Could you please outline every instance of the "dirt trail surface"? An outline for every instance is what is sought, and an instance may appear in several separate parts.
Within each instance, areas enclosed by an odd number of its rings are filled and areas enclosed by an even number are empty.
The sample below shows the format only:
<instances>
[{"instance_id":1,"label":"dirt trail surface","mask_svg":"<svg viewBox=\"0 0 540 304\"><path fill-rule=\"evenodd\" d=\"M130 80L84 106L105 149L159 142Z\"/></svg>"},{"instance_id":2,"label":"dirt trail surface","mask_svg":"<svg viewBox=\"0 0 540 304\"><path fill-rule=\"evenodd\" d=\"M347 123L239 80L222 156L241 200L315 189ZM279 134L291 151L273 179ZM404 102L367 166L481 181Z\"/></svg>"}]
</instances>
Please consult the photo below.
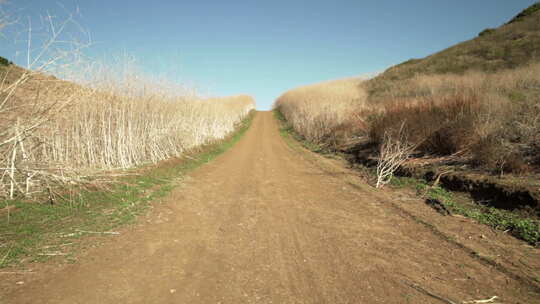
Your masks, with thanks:
<instances>
[{"instance_id":1,"label":"dirt trail surface","mask_svg":"<svg viewBox=\"0 0 540 304\"><path fill-rule=\"evenodd\" d=\"M389 195L377 195L369 186L359 187L345 182L339 170L333 173L321 169L300 152L290 148L280 136L277 123L270 112L258 112L251 128L236 146L210 163L192 172L185 182L137 224L126 228L103 245L84 252L76 264L53 267L44 272L25 277L26 281L7 293L0 292L0 303L289 303L445 303L484 299L497 295L500 303L540 303L540 299L533 286L524 283L475 257L388 204Z\"/></svg>"}]
</instances>

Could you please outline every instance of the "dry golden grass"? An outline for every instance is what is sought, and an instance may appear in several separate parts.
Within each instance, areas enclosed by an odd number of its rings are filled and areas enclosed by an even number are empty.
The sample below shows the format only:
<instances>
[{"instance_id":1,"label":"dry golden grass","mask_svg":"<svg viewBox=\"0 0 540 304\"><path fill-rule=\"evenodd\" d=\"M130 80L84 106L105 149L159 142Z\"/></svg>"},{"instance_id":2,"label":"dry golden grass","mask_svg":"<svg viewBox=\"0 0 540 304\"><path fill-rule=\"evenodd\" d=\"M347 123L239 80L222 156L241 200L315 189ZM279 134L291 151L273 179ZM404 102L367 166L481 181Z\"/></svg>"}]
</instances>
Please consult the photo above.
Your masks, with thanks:
<instances>
[{"instance_id":1,"label":"dry golden grass","mask_svg":"<svg viewBox=\"0 0 540 304\"><path fill-rule=\"evenodd\" d=\"M186 151L224 138L229 135L254 107L254 100L248 96L209 99L196 96L192 91L163 80L156 81L145 77L133 69L123 69L119 73L112 67L108 70L101 69L75 70L83 76L84 86L11 65L1 71L0 97L0 196L12 198L19 195L27 195L47 189L51 184L81 182L84 176L90 176L104 169L125 169L182 155Z\"/></svg>"},{"instance_id":2,"label":"dry golden grass","mask_svg":"<svg viewBox=\"0 0 540 304\"><path fill-rule=\"evenodd\" d=\"M474 164L499 172L523 173L540 164L539 154L540 132L540 63L512 70L504 70L493 74L477 72L469 72L462 75L424 75L393 83L392 89L382 94L372 96L369 102L378 108L370 123L370 136L372 141L382 145L385 134L398 132L404 123L408 140L419 146L419 151L425 154L448 155L458 153L469 156Z\"/></svg>"},{"instance_id":3,"label":"dry golden grass","mask_svg":"<svg viewBox=\"0 0 540 304\"><path fill-rule=\"evenodd\" d=\"M425 75L394 83L393 89L385 93L370 98L370 104L377 105L379 112L371 122L370 128L372 140L380 143L384 133L399 129L402 123L406 124L410 139L422 144L424 153L450 154L466 150L473 151L481 143L485 147L487 138L497 138L497 152L490 153L501 157L498 166L503 166L505 156L509 155L532 156L536 153L540 131L540 63L512 70L507 70L492 74L477 72L470 72L463 75Z\"/></svg>"},{"instance_id":4,"label":"dry golden grass","mask_svg":"<svg viewBox=\"0 0 540 304\"><path fill-rule=\"evenodd\" d=\"M362 88L369 84L355 80L337 81L299 88L286 93L278 99L275 106L284 115L296 132L310 141L336 147L367 135L371 144L381 147L388 136L406 138L410 145L417 147L417 152L426 155L460 155L477 165L492 171L522 173L540 165L540 63L519 68L490 73L470 71L461 75L420 75L404 80L391 82L387 91L367 97Z\"/></svg>"},{"instance_id":5,"label":"dry golden grass","mask_svg":"<svg viewBox=\"0 0 540 304\"><path fill-rule=\"evenodd\" d=\"M296 132L308 140L316 143L335 146L342 144L341 140L348 138L349 132L353 130L354 117L356 113L364 107L367 96L364 91L360 86L362 80L358 78L350 78L301 87L288 91L278 98L273 107L281 112Z\"/></svg>"},{"instance_id":6,"label":"dry golden grass","mask_svg":"<svg viewBox=\"0 0 540 304\"><path fill-rule=\"evenodd\" d=\"M24 33L28 40L26 54L27 68L22 68L3 60L0 66L0 198L22 196L28 196L35 192L42 192L57 184L85 182L85 178L105 170L130 168L182 155L186 151L224 138L229 135L254 107L254 100L248 96L209 99L198 96L194 91L163 79L148 77L138 69L134 60L126 56L117 60L108 57L105 61L85 59L84 51L88 44L85 33L72 15L68 14L64 19L47 14L41 18L43 24L30 26L10 21L18 19L2 11L0 6L0 24L11 27L9 33ZM5 30L0 26L0 34Z\"/></svg>"},{"instance_id":7,"label":"dry golden grass","mask_svg":"<svg viewBox=\"0 0 540 304\"><path fill-rule=\"evenodd\" d=\"M376 77L366 81L351 79L306 86L286 92L275 102L275 108L281 112L296 132L309 141L332 148L349 147L351 143L358 147L376 147L378 151L387 146L386 138L395 138L408 141L403 145L417 148L415 154L459 157L462 161L498 173L510 172L521 173L538 170L540 166L540 65L538 61L540 34L540 4L534 4L502 27L481 32L480 37L461 43L422 59L410 60L392 67ZM401 143L392 143L399 147Z\"/></svg>"}]
</instances>

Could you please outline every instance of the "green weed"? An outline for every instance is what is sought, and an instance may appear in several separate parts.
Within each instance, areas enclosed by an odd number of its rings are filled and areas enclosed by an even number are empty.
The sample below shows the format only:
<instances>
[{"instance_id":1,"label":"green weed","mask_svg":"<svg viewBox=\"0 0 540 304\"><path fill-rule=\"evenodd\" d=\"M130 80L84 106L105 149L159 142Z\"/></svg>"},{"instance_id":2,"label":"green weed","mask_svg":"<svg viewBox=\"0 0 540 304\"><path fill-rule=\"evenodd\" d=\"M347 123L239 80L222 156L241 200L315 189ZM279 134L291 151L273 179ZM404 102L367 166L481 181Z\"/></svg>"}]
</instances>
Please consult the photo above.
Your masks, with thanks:
<instances>
[{"instance_id":1,"label":"green weed","mask_svg":"<svg viewBox=\"0 0 540 304\"><path fill-rule=\"evenodd\" d=\"M0 56L0 66L7 66L12 64L12 62L5 58Z\"/></svg>"},{"instance_id":2,"label":"green weed","mask_svg":"<svg viewBox=\"0 0 540 304\"><path fill-rule=\"evenodd\" d=\"M478 36L483 36L488 35L495 32L496 30L492 28L488 28L480 32Z\"/></svg>"},{"instance_id":3,"label":"green weed","mask_svg":"<svg viewBox=\"0 0 540 304\"><path fill-rule=\"evenodd\" d=\"M508 24L523 20L524 18L529 16L540 10L540 2L538 2L530 6L521 12L508 22Z\"/></svg>"},{"instance_id":4,"label":"green weed","mask_svg":"<svg viewBox=\"0 0 540 304\"><path fill-rule=\"evenodd\" d=\"M456 201L452 192L446 190L439 186L432 186L423 180L415 180L411 178L394 178L401 181L397 184L409 186L414 186L419 194L423 194L427 198L435 199L445 205L448 209L454 213L462 215L466 217L474 219L480 223L484 224L499 230L507 231L516 237L528 242L529 244L534 245L540 244L540 221L528 218L523 218L510 211L496 208L469 204L465 205Z\"/></svg>"}]
</instances>

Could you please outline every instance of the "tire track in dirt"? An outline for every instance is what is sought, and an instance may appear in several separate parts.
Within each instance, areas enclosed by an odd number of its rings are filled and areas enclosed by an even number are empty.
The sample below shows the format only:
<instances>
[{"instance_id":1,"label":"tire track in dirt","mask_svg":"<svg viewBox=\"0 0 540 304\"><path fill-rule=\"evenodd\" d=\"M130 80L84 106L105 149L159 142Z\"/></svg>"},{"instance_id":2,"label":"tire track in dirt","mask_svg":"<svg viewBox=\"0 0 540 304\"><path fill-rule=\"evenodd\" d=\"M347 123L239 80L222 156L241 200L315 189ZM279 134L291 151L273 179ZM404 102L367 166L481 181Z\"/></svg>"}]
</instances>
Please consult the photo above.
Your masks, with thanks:
<instances>
[{"instance_id":1,"label":"tire track in dirt","mask_svg":"<svg viewBox=\"0 0 540 304\"><path fill-rule=\"evenodd\" d=\"M22 286L0 297L0 303L442 303L436 299L414 289L409 284L416 284L433 293L457 302L499 296L503 303L539 303L539 297L527 286L471 256L454 244L446 242L427 228L384 203L369 190L351 186L335 175L325 172L288 147L279 134L277 124L270 112L258 112L251 128L236 146L210 163L194 171L185 182L137 226L128 228L112 242L85 252L78 263L41 272Z\"/></svg>"}]
</instances>

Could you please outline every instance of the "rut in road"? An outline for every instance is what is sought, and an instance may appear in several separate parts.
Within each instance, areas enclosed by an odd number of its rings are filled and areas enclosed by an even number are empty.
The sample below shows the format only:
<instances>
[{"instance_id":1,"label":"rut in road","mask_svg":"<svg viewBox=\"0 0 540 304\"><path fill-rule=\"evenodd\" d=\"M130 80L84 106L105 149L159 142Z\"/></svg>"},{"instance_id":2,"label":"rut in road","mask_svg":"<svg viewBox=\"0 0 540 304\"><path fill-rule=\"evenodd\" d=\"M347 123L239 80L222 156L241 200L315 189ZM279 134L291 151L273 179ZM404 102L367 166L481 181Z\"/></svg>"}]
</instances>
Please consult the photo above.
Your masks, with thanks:
<instances>
[{"instance_id":1,"label":"rut in road","mask_svg":"<svg viewBox=\"0 0 540 304\"><path fill-rule=\"evenodd\" d=\"M436 295L457 301L488 298L496 294L507 303L532 303L539 298L523 285L435 235L428 229L386 205L383 197L374 195L374 189L352 187L343 181L338 174L329 174L305 159L301 152L291 149L280 136L277 123L270 112L258 112L250 129L236 146L210 163L192 172L184 184L176 190L144 220L104 245L84 253L79 262L36 278L7 295L0 297L7 303L445 303L410 286L415 284Z\"/></svg>"}]
</instances>

